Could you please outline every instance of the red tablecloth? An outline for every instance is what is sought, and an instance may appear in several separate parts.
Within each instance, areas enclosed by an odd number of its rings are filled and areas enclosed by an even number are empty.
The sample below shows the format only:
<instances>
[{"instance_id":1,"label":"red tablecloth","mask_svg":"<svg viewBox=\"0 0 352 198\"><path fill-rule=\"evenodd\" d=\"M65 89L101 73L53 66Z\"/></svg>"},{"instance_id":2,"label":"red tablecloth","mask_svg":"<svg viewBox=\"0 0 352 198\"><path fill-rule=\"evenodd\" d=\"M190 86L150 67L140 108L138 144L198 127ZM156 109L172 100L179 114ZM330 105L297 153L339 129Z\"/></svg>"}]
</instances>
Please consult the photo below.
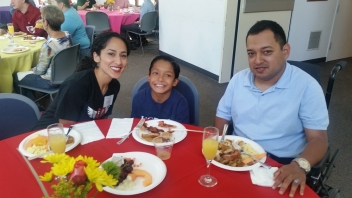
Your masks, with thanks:
<instances>
[{"instance_id":1,"label":"red tablecloth","mask_svg":"<svg viewBox=\"0 0 352 198\"><path fill-rule=\"evenodd\" d=\"M163 182L153 189L145 193L128 197L188 197L192 196L197 197L238 197L245 198L268 197L273 198L278 197L288 197L288 192L283 196L278 193L278 191L267 187L254 186L251 182L249 172L235 172L222 169L212 165L210 173L218 179L218 184L212 188L205 188L198 183L198 178L202 175L206 173L206 163L201 151L202 133L196 133L188 132L187 137L182 141L174 145L171 157L169 160L164 161L167 168L167 173ZM0 148L1 152L0 159L0 197L34 197L38 198L43 196L39 186L22 157L16 149L21 141L31 133L28 133L0 141ZM117 139L105 139L84 145L80 145L66 153L72 156L84 155L91 156L99 161L103 161L111 157L113 153L140 151L155 154L154 147L144 145L139 143L131 136L121 145L116 145ZM42 175L50 169L50 164L44 164L40 163L40 159L31 160L31 163L37 172ZM101 130L106 135L111 123L111 119L95 121ZM319 197L308 187L306 187L304 197L315 198ZM95 197L114 197L116 196L103 191ZM268 159L267 163L273 166L279 166L279 164L272 159ZM202 130L202 128L189 125L184 125L189 129L195 129ZM43 182L49 191L50 188L50 182ZM134 125L137 124L138 120L134 120ZM295 197L301 197L297 193Z\"/></svg>"},{"instance_id":2,"label":"red tablecloth","mask_svg":"<svg viewBox=\"0 0 352 198\"><path fill-rule=\"evenodd\" d=\"M103 12L107 14L109 18L110 26L112 30L112 31L120 33L121 24L122 25L124 25L131 24L136 21L139 17L140 15L139 13L127 14L120 14L119 11L115 10L113 11L109 11L106 9L103 8L98 10L98 11ZM82 10L78 10L78 13L82 19L84 23L85 25L86 23L86 13L90 11Z\"/></svg>"}]
</instances>

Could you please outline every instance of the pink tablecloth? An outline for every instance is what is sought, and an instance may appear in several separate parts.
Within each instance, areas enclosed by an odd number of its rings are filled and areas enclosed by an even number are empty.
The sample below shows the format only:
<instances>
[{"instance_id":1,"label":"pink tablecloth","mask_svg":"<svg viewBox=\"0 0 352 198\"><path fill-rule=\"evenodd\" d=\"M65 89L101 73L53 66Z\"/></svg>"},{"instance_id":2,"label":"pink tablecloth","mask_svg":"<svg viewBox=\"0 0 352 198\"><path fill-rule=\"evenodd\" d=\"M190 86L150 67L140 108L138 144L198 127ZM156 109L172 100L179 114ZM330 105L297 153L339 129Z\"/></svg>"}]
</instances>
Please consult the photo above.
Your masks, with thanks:
<instances>
[{"instance_id":1,"label":"pink tablecloth","mask_svg":"<svg viewBox=\"0 0 352 198\"><path fill-rule=\"evenodd\" d=\"M121 24L122 25L124 25L131 24L138 19L140 15L139 13L129 14L120 14L119 11L115 10L113 11L109 11L106 9L102 9L98 10L98 11L106 13L108 15L110 23L110 28L111 26L112 31L120 33ZM84 23L86 24L86 13L90 11L83 10L79 10L78 12Z\"/></svg>"}]
</instances>

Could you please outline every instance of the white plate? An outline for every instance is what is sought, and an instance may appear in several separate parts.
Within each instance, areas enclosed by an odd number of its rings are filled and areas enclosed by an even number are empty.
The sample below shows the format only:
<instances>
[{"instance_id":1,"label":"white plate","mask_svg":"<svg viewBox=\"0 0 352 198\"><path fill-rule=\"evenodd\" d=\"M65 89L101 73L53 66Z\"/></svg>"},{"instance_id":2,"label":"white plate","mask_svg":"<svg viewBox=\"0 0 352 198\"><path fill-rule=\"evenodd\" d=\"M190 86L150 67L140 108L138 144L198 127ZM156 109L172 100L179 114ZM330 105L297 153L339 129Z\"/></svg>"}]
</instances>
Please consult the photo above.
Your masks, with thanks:
<instances>
[{"instance_id":1,"label":"white plate","mask_svg":"<svg viewBox=\"0 0 352 198\"><path fill-rule=\"evenodd\" d=\"M22 37L27 35L27 33L24 33L20 35L14 35L13 38L15 38Z\"/></svg>"},{"instance_id":2,"label":"white plate","mask_svg":"<svg viewBox=\"0 0 352 198\"><path fill-rule=\"evenodd\" d=\"M29 47L21 46L17 47L7 47L2 49L1 52L11 54L21 53L29 50ZM23 50L21 51L16 51L14 50L18 48L20 48Z\"/></svg>"},{"instance_id":3,"label":"white plate","mask_svg":"<svg viewBox=\"0 0 352 198\"><path fill-rule=\"evenodd\" d=\"M135 164L137 164L141 163L141 166L135 169L140 169L145 170L151 174L152 176L152 182L153 183L148 186L144 187L142 183L144 179L140 177L139 177L134 181L135 185L132 190L120 190L108 187L103 187L103 190L112 194L119 195L133 195L143 193L152 189L159 185L162 182L166 175L167 170L165 165L163 161L156 156L149 153L141 152L129 152L125 153L114 153L113 156L122 156L126 158L135 158ZM105 161L112 159L110 158Z\"/></svg>"},{"instance_id":4,"label":"white plate","mask_svg":"<svg viewBox=\"0 0 352 198\"><path fill-rule=\"evenodd\" d=\"M43 37L35 37L35 39L33 40L27 40L24 38L21 40L25 42L38 41L42 41L46 39Z\"/></svg>"},{"instance_id":5,"label":"white plate","mask_svg":"<svg viewBox=\"0 0 352 198\"><path fill-rule=\"evenodd\" d=\"M28 157L31 157L36 155L38 154L32 154L26 151L24 148L25 143L29 140L36 134L47 136L47 131L48 130L44 129L43 130L36 132L28 136L20 142L19 149L22 154ZM76 147L81 141L82 140L82 136L81 136L80 132L79 132L74 129L72 129L69 135L71 135L74 139L74 143L67 145L66 148L65 152L69 151ZM66 134L68 130L68 128L64 128L64 133Z\"/></svg>"},{"instance_id":6,"label":"white plate","mask_svg":"<svg viewBox=\"0 0 352 198\"><path fill-rule=\"evenodd\" d=\"M255 168L260 166L260 164L258 163L256 163L250 166L244 165L246 166L240 167L234 167L222 164L214 160L212 160L212 164L221 168L233 171L246 171L251 170ZM232 140L237 142L238 141L240 140L251 145L253 148L255 150L259 153L264 153L265 151L260 145L253 141L249 139L242 137L238 136L226 135L225 138L226 139ZM265 162L267 157L265 156L259 161L264 162ZM221 138L222 137L219 137L219 141Z\"/></svg>"},{"instance_id":7,"label":"white plate","mask_svg":"<svg viewBox=\"0 0 352 198\"><path fill-rule=\"evenodd\" d=\"M169 129L167 128L158 127L158 123L159 121L163 121L167 124L175 125L177 127L174 129L184 129L184 131L182 130L178 130L172 133L174 138L175 138L175 144L183 140L187 135L187 131L185 127L182 124L175 121L170 120L166 119L158 119L154 120L149 120L145 122L149 126L157 127L157 128L165 130L165 129ZM149 142L145 140L141 137L141 133L145 133L144 132L140 132L140 130L134 130L132 134L135 140L143 144L151 146L154 146L152 142Z\"/></svg>"}]
</instances>

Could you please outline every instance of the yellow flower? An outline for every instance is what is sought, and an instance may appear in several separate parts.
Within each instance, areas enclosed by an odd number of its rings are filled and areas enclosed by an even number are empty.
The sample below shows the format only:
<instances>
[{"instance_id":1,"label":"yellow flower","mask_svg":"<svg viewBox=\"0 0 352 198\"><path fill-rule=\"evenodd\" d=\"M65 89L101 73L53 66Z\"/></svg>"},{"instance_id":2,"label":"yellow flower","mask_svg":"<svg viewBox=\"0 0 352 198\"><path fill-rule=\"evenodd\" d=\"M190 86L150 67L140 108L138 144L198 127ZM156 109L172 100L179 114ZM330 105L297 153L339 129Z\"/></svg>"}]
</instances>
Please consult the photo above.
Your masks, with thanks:
<instances>
[{"instance_id":1,"label":"yellow flower","mask_svg":"<svg viewBox=\"0 0 352 198\"><path fill-rule=\"evenodd\" d=\"M50 182L52 179L52 172L47 172L49 173L45 173L44 176L39 176L39 177L41 181L45 181Z\"/></svg>"},{"instance_id":2,"label":"yellow flower","mask_svg":"<svg viewBox=\"0 0 352 198\"><path fill-rule=\"evenodd\" d=\"M75 162L75 159L71 157L58 163L53 164L51 171L54 175L59 176L64 176L68 174L73 170Z\"/></svg>"},{"instance_id":3,"label":"yellow flower","mask_svg":"<svg viewBox=\"0 0 352 198\"><path fill-rule=\"evenodd\" d=\"M86 156L82 157L80 154L75 160L77 161L81 160L85 162L87 165L87 166L92 167L99 167L100 165L100 163L92 157L88 157Z\"/></svg>"},{"instance_id":4,"label":"yellow flower","mask_svg":"<svg viewBox=\"0 0 352 198\"><path fill-rule=\"evenodd\" d=\"M102 190L103 186L107 186L112 187L117 184L118 180L114 179L112 175L108 175L105 171L99 168L91 167L85 167L84 169L88 179L90 182L95 183L97 189L100 193Z\"/></svg>"},{"instance_id":5,"label":"yellow flower","mask_svg":"<svg viewBox=\"0 0 352 198\"><path fill-rule=\"evenodd\" d=\"M47 155L43 158L44 160L40 162L43 163L51 163L53 164L61 162L68 159L69 158L70 158L69 156L64 153L63 154L59 154L55 153L57 154L51 154Z\"/></svg>"}]
</instances>

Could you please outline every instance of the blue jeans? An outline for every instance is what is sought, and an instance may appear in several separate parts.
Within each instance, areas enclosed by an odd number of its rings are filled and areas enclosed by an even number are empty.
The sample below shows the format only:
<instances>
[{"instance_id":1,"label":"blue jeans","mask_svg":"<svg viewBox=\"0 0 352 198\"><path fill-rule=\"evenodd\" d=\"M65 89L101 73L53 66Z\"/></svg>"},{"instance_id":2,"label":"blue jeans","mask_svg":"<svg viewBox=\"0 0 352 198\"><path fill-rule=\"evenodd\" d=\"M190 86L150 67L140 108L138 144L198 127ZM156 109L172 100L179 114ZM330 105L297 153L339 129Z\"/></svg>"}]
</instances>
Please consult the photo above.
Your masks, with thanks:
<instances>
[{"instance_id":1,"label":"blue jeans","mask_svg":"<svg viewBox=\"0 0 352 198\"><path fill-rule=\"evenodd\" d=\"M53 90L57 88L57 85L52 85L50 82L50 80L44 79L39 75L35 74L28 74L20 81L18 81L17 76L14 80L15 88L15 90L19 90L18 86L16 85L21 85L28 86L36 88L44 89ZM34 91L22 88L22 94L31 99L34 101L36 100L35 96Z\"/></svg>"},{"instance_id":2,"label":"blue jeans","mask_svg":"<svg viewBox=\"0 0 352 198\"><path fill-rule=\"evenodd\" d=\"M91 52L90 48L86 48L88 49L80 49L80 53L79 62L86 56L91 57Z\"/></svg>"}]
</instances>

